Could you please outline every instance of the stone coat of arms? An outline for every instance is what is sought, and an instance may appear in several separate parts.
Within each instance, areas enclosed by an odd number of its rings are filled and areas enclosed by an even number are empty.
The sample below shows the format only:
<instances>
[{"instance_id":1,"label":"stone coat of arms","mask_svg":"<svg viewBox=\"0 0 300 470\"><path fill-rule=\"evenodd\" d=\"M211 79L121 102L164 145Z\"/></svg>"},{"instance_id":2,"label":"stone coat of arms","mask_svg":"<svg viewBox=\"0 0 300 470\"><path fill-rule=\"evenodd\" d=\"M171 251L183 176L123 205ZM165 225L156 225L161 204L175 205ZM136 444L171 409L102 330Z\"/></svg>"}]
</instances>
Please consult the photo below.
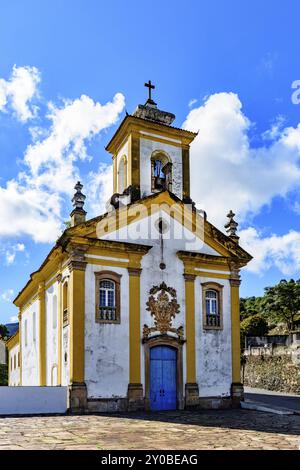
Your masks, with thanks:
<instances>
[{"instance_id":1,"label":"stone coat of arms","mask_svg":"<svg viewBox=\"0 0 300 470\"><path fill-rule=\"evenodd\" d=\"M146 304L147 306L147 310L150 311L151 315L154 319L154 327L149 327L148 325L144 325L143 332L143 338L147 339L152 332L160 332L161 334L165 334L169 331L177 334L179 338L183 338L183 327L176 328L172 327L172 321L179 312L181 308L177 302L177 295L175 289L167 286L164 281L158 286L151 287L149 299Z\"/></svg>"}]
</instances>

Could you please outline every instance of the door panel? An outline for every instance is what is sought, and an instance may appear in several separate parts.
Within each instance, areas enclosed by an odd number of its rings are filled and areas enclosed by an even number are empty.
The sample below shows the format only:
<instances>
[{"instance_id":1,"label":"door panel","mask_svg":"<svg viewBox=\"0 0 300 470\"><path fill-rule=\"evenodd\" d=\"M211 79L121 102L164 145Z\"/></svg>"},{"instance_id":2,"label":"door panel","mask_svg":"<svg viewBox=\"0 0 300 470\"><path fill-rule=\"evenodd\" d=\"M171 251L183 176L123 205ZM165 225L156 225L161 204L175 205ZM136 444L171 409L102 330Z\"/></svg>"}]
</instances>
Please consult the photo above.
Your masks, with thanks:
<instances>
[{"instance_id":1,"label":"door panel","mask_svg":"<svg viewBox=\"0 0 300 470\"><path fill-rule=\"evenodd\" d=\"M176 409L177 399L177 385L176 387L177 377L176 371L177 365L177 354L175 349L167 346L157 346L150 349L150 400L151 410L167 410Z\"/></svg>"}]
</instances>

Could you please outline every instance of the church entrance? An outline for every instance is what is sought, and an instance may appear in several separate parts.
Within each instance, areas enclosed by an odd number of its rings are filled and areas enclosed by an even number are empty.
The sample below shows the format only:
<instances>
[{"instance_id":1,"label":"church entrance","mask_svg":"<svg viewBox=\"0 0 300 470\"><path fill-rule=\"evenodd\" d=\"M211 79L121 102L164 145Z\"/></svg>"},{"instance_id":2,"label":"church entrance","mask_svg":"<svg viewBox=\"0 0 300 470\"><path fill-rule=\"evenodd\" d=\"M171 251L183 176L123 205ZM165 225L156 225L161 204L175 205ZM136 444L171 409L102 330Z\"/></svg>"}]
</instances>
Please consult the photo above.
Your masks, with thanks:
<instances>
[{"instance_id":1,"label":"church entrance","mask_svg":"<svg viewBox=\"0 0 300 470\"><path fill-rule=\"evenodd\" d=\"M155 346L150 349L150 408L152 411L165 410L175 410L177 407L177 351L175 348L168 346Z\"/></svg>"}]
</instances>

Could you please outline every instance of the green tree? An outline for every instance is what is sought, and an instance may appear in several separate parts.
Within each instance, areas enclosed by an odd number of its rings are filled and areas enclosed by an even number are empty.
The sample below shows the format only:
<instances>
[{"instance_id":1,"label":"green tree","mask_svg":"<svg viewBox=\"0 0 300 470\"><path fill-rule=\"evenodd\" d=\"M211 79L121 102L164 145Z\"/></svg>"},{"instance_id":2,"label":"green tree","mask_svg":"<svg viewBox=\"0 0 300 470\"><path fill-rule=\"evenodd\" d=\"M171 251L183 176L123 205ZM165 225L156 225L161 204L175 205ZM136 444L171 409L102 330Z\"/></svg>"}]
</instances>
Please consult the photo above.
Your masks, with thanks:
<instances>
[{"instance_id":1,"label":"green tree","mask_svg":"<svg viewBox=\"0 0 300 470\"><path fill-rule=\"evenodd\" d=\"M265 336L268 331L268 324L266 320L260 315L253 315L248 317L241 321L240 325L241 339L242 348L245 342L245 337L248 336Z\"/></svg>"},{"instance_id":2,"label":"green tree","mask_svg":"<svg viewBox=\"0 0 300 470\"><path fill-rule=\"evenodd\" d=\"M241 322L240 326L243 333L248 336L264 336L268 331L268 325L266 320L260 315L252 315Z\"/></svg>"},{"instance_id":3,"label":"green tree","mask_svg":"<svg viewBox=\"0 0 300 470\"><path fill-rule=\"evenodd\" d=\"M276 285L272 287L265 287L265 294L262 301L262 310L263 314L269 323L273 322L277 324L282 322L286 324L289 332L293 331L295 320L299 317L300 307L300 280L296 281L292 280L282 280Z\"/></svg>"},{"instance_id":4,"label":"green tree","mask_svg":"<svg viewBox=\"0 0 300 470\"><path fill-rule=\"evenodd\" d=\"M1 324L0 325L0 338L7 338L9 334L9 333L5 325Z\"/></svg>"},{"instance_id":5,"label":"green tree","mask_svg":"<svg viewBox=\"0 0 300 470\"><path fill-rule=\"evenodd\" d=\"M240 301L240 312L241 320L242 320L251 316L260 314L261 312L261 307L262 297L256 297L252 296L254 297L241 298Z\"/></svg>"}]
</instances>

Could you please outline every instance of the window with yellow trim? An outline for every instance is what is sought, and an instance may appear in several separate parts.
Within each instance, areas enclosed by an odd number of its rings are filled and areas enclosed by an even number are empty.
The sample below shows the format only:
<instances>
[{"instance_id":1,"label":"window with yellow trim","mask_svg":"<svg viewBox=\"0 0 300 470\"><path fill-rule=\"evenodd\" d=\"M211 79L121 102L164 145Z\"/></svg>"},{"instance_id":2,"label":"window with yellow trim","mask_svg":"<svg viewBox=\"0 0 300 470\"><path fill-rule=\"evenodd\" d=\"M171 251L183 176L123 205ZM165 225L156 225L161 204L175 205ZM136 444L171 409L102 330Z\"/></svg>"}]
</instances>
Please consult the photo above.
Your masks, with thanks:
<instances>
[{"instance_id":1,"label":"window with yellow trim","mask_svg":"<svg viewBox=\"0 0 300 470\"><path fill-rule=\"evenodd\" d=\"M120 283L121 275L110 271L103 271L95 273L96 291L96 306L95 319L97 323L120 323Z\"/></svg>"},{"instance_id":2,"label":"window with yellow trim","mask_svg":"<svg viewBox=\"0 0 300 470\"><path fill-rule=\"evenodd\" d=\"M213 282L208 282L206 283L202 283L202 295L203 303L202 301L203 317L203 327L206 329L223 329L223 285Z\"/></svg>"}]
</instances>

